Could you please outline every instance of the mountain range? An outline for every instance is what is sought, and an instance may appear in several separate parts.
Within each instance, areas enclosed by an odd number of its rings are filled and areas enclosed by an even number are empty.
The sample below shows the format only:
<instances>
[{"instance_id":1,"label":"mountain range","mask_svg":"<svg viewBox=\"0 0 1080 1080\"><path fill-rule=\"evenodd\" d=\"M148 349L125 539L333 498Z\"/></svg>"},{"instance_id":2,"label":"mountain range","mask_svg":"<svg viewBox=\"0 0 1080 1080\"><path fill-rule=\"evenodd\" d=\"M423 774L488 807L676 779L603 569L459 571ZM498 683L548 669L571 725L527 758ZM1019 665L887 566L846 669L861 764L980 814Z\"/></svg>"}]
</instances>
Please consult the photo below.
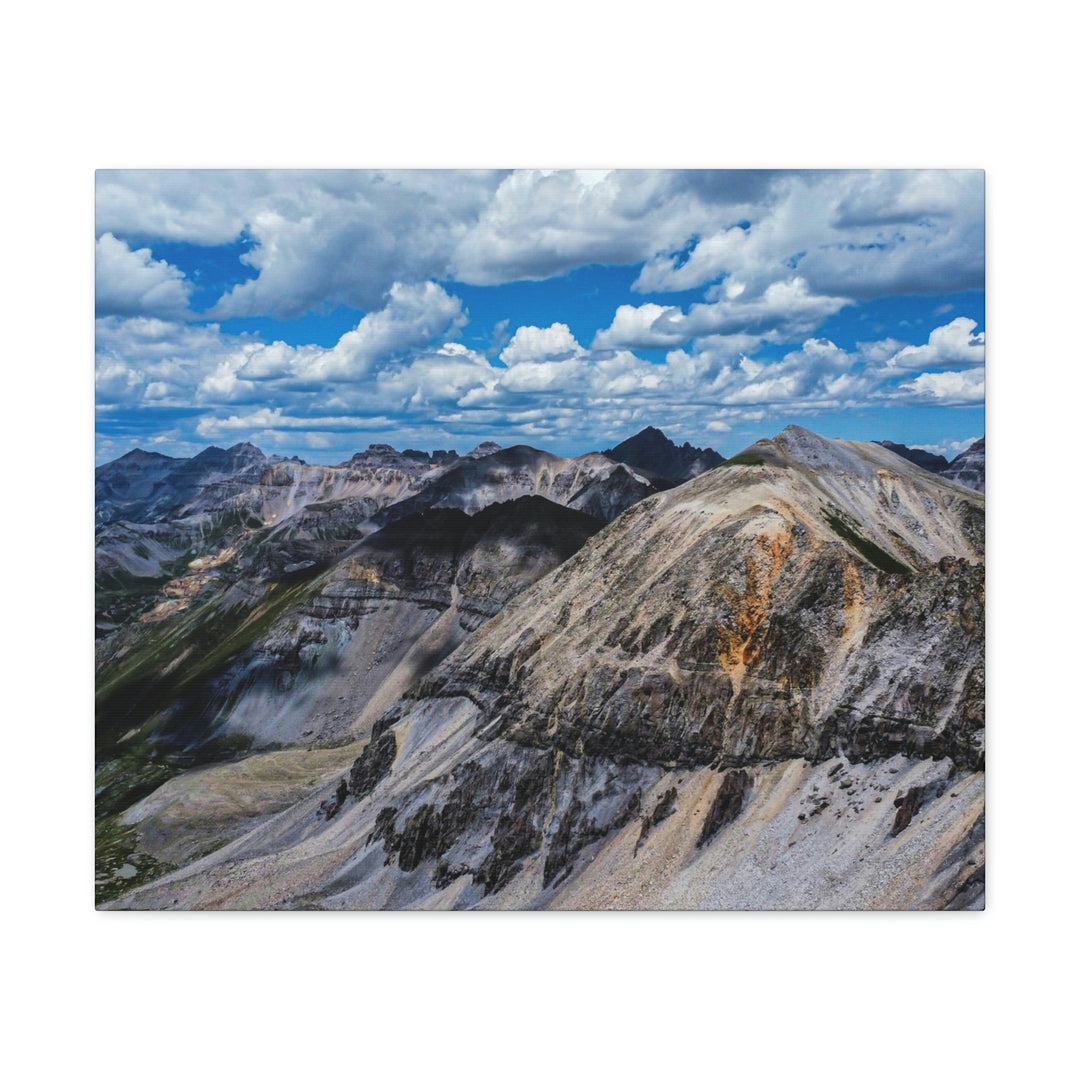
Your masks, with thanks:
<instances>
[{"instance_id":1,"label":"mountain range","mask_svg":"<svg viewBox=\"0 0 1080 1080\"><path fill-rule=\"evenodd\" d=\"M373 447L334 467L268 457L248 443L182 460L136 451L97 469L97 887L99 903L132 908L539 908L979 908L983 899L984 441L947 464L893 443L845 443L793 426L731 458L669 440L653 427L609 450L570 459L525 446L482 445L467 455Z\"/></svg>"},{"instance_id":2,"label":"mountain range","mask_svg":"<svg viewBox=\"0 0 1080 1080\"><path fill-rule=\"evenodd\" d=\"M940 454L934 454L919 448L912 448L887 440L882 440L878 444L931 472L942 475L974 490L983 491L985 486L985 464L984 439L980 438L950 461Z\"/></svg>"}]
</instances>

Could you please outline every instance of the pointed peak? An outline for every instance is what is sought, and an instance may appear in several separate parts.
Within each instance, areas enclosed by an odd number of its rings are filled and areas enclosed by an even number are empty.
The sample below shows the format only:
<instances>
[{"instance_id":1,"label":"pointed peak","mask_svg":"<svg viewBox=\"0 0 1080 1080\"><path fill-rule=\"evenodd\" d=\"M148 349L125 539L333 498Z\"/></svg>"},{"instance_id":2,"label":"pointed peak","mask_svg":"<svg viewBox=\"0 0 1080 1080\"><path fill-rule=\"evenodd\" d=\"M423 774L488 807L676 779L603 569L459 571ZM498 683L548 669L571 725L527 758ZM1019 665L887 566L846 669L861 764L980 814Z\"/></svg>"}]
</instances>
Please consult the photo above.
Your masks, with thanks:
<instances>
[{"instance_id":1,"label":"pointed peak","mask_svg":"<svg viewBox=\"0 0 1080 1080\"><path fill-rule=\"evenodd\" d=\"M798 424L788 424L779 435L784 436L786 435L798 438L803 437L809 437L816 440L827 441L832 441Z\"/></svg>"},{"instance_id":2,"label":"pointed peak","mask_svg":"<svg viewBox=\"0 0 1080 1080\"><path fill-rule=\"evenodd\" d=\"M724 458L713 449L694 447L687 441L681 446L677 445L656 427L649 426L614 447L601 451L604 456L655 476L677 481L686 480L722 463Z\"/></svg>"},{"instance_id":3,"label":"pointed peak","mask_svg":"<svg viewBox=\"0 0 1080 1080\"><path fill-rule=\"evenodd\" d=\"M140 448L134 448L121 456L96 466L95 473L112 467L131 468L140 468L155 465L165 465L176 464L184 460L152 451L147 451Z\"/></svg>"},{"instance_id":4,"label":"pointed peak","mask_svg":"<svg viewBox=\"0 0 1080 1080\"><path fill-rule=\"evenodd\" d=\"M651 446L660 445L674 447L675 445L660 429L652 426L647 426L636 434L622 441L615 449L637 446Z\"/></svg>"},{"instance_id":5,"label":"pointed peak","mask_svg":"<svg viewBox=\"0 0 1080 1080\"><path fill-rule=\"evenodd\" d=\"M205 448L189 461L200 468L208 468L218 470L238 470L267 460L266 455L258 448L248 442L240 442L226 449L213 445Z\"/></svg>"},{"instance_id":6,"label":"pointed peak","mask_svg":"<svg viewBox=\"0 0 1080 1080\"><path fill-rule=\"evenodd\" d=\"M871 466L852 445L841 440L828 438L795 424L788 426L771 441L773 446L780 451L788 462L801 464L815 470L830 469L847 473L863 473Z\"/></svg>"},{"instance_id":7,"label":"pointed peak","mask_svg":"<svg viewBox=\"0 0 1080 1080\"><path fill-rule=\"evenodd\" d=\"M489 440L481 443L464 456L468 458L477 458L500 452L503 448L498 443Z\"/></svg>"},{"instance_id":8,"label":"pointed peak","mask_svg":"<svg viewBox=\"0 0 1080 1080\"><path fill-rule=\"evenodd\" d=\"M122 461L173 461L179 459L153 451L148 451L137 447L115 460Z\"/></svg>"},{"instance_id":9,"label":"pointed peak","mask_svg":"<svg viewBox=\"0 0 1080 1080\"><path fill-rule=\"evenodd\" d=\"M228 460L235 467L245 467L258 463L262 463L268 460L264 452L253 444L245 441L231 446L226 452Z\"/></svg>"}]
</instances>

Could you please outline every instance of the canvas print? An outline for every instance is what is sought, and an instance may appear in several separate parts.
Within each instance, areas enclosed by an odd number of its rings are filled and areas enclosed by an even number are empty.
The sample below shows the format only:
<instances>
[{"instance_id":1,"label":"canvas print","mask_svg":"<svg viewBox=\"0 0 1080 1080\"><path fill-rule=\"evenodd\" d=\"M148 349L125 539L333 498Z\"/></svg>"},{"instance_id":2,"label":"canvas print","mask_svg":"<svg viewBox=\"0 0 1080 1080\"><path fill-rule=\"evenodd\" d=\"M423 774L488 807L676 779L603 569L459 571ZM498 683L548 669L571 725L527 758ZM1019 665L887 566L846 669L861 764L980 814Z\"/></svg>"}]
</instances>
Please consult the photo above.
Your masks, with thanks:
<instances>
[{"instance_id":1,"label":"canvas print","mask_svg":"<svg viewBox=\"0 0 1080 1080\"><path fill-rule=\"evenodd\" d=\"M984 907L984 178L981 171L437 170L426 171L102 170L96 174L95 903L106 910L618 909L970 910Z\"/></svg>"}]
</instances>

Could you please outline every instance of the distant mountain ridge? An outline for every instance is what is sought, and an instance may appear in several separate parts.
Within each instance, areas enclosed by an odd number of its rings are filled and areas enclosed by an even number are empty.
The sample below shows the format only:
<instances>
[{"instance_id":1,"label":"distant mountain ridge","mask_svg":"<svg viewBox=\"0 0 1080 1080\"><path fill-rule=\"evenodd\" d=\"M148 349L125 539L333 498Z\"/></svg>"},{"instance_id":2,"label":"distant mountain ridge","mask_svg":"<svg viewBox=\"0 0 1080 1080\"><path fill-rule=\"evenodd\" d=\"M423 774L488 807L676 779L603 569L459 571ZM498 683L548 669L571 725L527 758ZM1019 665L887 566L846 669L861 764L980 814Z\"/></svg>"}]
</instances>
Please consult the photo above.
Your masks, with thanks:
<instances>
[{"instance_id":1,"label":"distant mountain ridge","mask_svg":"<svg viewBox=\"0 0 1080 1080\"><path fill-rule=\"evenodd\" d=\"M919 448L913 448L887 440L876 440L877 444L934 474L941 475L976 491L983 491L985 486L985 437L977 440L966 450L959 454L950 461L940 454L934 454Z\"/></svg>"},{"instance_id":2,"label":"distant mountain ridge","mask_svg":"<svg viewBox=\"0 0 1080 1080\"><path fill-rule=\"evenodd\" d=\"M541 495L550 501L582 511L605 522L610 521L628 507L661 489L647 479L637 478L622 464L597 454L587 454L574 458L566 458L524 445L501 449L492 444L483 444L431 479L417 494L388 506L372 519L376 525L383 526L398 518L435 507L462 509L472 514L495 502L503 502L531 494Z\"/></svg>"},{"instance_id":3,"label":"distant mountain ridge","mask_svg":"<svg viewBox=\"0 0 1080 1080\"><path fill-rule=\"evenodd\" d=\"M449 464L460 459L456 451L439 449L429 452L412 449L398 450L390 444L370 444L367 450L354 453L350 459L341 463L338 467L377 466L405 468Z\"/></svg>"},{"instance_id":4,"label":"distant mountain ridge","mask_svg":"<svg viewBox=\"0 0 1080 1080\"><path fill-rule=\"evenodd\" d=\"M252 444L244 442L225 449L215 446L208 447L192 458L176 458L136 449L95 469L95 492L96 518L99 526L121 520L147 521L163 519L178 512L208 486L220 481L243 482L256 478L266 466L284 459L270 458Z\"/></svg>"},{"instance_id":5,"label":"distant mountain ridge","mask_svg":"<svg viewBox=\"0 0 1080 1080\"><path fill-rule=\"evenodd\" d=\"M96 469L96 569L98 632L105 635L137 617L186 608L198 592L226 573L258 580L286 580L330 566L350 547L395 520L432 509L456 509L472 515L491 505L534 495L585 514L605 524L631 505L671 484L639 476L629 467L594 453L568 459L523 445L504 449L487 440L462 456L453 450L399 450L386 443L373 444L337 465L316 465L266 454L248 442L228 448L209 447L189 459L136 450Z\"/></svg>"},{"instance_id":6,"label":"distant mountain ridge","mask_svg":"<svg viewBox=\"0 0 1080 1080\"><path fill-rule=\"evenodd\" d=\"M939 474L943 472L948 465L948 459L942 455L936 454L917 448L913 448L887 440L875 440L877 444L908 460L932 473Z\"/></svg>"},{"instance_id":7,"label":"distant mountain ridge","mask_svg":"<svg viewBox=\"0 0 1080 1080\"><path fill-rule=\"evenodd\" d=\"M725 459L713 449L693 447L688 441L679 447L658 428L649 426L616 446L599 452L609 459L621 462L652 476L681 482L692 478L723 463Z\"/></svg>"}]
</instances>

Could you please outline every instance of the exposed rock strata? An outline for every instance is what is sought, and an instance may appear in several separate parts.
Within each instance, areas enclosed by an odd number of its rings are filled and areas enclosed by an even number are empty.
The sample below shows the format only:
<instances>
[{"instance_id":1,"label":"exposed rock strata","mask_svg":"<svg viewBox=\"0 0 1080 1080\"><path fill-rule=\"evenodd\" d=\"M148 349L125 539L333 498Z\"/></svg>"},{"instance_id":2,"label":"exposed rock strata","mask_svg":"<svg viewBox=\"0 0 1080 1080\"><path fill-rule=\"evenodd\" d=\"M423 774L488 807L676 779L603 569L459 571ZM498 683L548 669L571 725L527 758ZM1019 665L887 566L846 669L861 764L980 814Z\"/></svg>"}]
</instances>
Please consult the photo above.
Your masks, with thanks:
<instances>
[{"instance_id":1,"label":"exposed rock strata","mask_svg":"<svg viewBox=\"0 0 1080 1080\"><path fill-rule=\"evenodd\" d=\"M977 491L983 491L985 487L985 439L978 439L968 448L951 461L942 474L951 480Z\"/></svg>"},{"instance_id":2,"label":"exposed rock strata","mask_svg":"<svg viewBox=\"0 0 1080 1080\"><path fill-rule=\"evenodd\" d=\"M256 744L333 741L368 729L378 715L512 598L576 551L602 524L595 519L536 496L487 508L471 517L460 510L437 510L400 520L356 546L325 573L272 581L241 579L228 583L202 605L157 623L129 627L99 642L99 750L107 749L127 732L148 724L159 749L191 747L225 733L251 739Z\"/></svg>"}]
</instances>

